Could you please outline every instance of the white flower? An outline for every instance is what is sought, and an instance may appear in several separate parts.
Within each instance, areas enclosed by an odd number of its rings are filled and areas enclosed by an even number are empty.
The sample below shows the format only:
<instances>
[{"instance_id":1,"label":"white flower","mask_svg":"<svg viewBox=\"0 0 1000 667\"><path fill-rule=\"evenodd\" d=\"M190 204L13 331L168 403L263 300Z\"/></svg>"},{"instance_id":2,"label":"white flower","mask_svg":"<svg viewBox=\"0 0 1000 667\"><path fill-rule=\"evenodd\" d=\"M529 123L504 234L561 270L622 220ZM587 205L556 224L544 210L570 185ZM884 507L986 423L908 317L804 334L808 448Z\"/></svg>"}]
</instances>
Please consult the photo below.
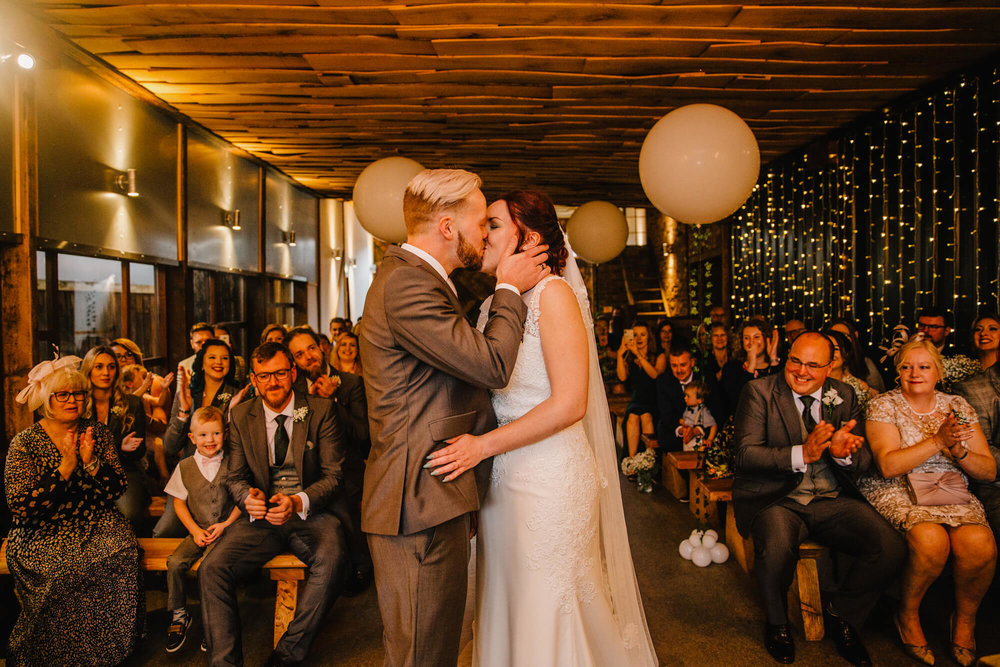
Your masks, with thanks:
<instances>
[{"instance_id":1,"label":"white flower","mask_svg":"<svg viewBox=\"0 0 1000 667\"><path fill-rule=\"evenodd\" d=\"M111 410L112 414L118 417L122 417L125 413L125 409L121 406L115 405Z\"/></svg>"},{"instance_id":2,"label":"white flower","mask_svg":"<svg viewBox=\"0 0 1000 667\"><path fill-rule=\"evenodd\" d=\"M843 403L843 398L839 394L836 389L831 387L823 394L822 401L823 404L829 406L835 406Z\"/></svg>"},{"instance_id":3,"label":"white flower","mask_svg":"<svg viewBox=\"0 0 1000 667\"><path fill-rule=\"evenodd\" d=\"M228 403L232 398L232 393L221 393L216 395L216 400L221 403Z\"/></svg>"},{"instance_id":4,"label":"white flower","mask_svg":"<svg viewBox=\"0 0 1000 667\"><path fill-rule=\"evenodd\" d=\"M300 423L305 421L309 413L309 407L304 406L294 410L293 415L293 423Z\"/></svg>"}]
</instances>

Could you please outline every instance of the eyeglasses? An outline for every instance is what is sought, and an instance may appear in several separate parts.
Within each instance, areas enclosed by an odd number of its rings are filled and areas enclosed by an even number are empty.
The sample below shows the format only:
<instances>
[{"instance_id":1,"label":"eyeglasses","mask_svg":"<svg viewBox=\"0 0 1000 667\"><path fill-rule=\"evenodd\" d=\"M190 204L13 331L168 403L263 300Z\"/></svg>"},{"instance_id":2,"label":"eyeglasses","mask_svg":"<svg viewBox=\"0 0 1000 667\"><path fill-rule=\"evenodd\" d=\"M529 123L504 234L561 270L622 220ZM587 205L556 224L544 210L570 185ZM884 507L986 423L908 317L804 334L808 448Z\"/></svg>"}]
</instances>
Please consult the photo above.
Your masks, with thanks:
<instances>
[{"instance_id":1,"label":"eyeglasses","mask_svg":"<svg viewBox=\"0 0 1000 667\"><path fill-rule=\"evenodd\" d=\"M947 328L946 325L929 324L925 323L917 322L917 329L937 330Z\"/></svg>"},{"instance_id":2,"label":"eyeglasses","mask_svg":"<svg viewBox=\"0 0 1000 667\"><path fill-rule=\"evenodd\" d=\"M289 377L291 370L290 368L286 368L272 372L259 372L261 373L254 372L253 375L259 382L264 383L268 382L272 377L278 381L282 381Z\"/></svg>"},{"instance_id":3,"label":"eyeglasses","mask_svg":"<svg viewBox=\"0 0 1000 667\"><path fill-rule=\"evenodd\" d=\"M815 362L805 362L795 357L790 356L785 364L791 367L805 367L811 371L817 371L827 366L829 366L832 361L824 364L819 364Z\"/></svg>"},{"instance_id":4,"label":"eyeglasses","mask_svg":"<svg viewBox=\"0 0 1000 667\"><path fill-rule=\"evenodd\" d=\"M87 393L86 391L56 391L51 394L51 397L55 399L56 402L63 403L68 402L71 398L75 401L82 401L86 399Z\"/></svg>"}]
</instances>

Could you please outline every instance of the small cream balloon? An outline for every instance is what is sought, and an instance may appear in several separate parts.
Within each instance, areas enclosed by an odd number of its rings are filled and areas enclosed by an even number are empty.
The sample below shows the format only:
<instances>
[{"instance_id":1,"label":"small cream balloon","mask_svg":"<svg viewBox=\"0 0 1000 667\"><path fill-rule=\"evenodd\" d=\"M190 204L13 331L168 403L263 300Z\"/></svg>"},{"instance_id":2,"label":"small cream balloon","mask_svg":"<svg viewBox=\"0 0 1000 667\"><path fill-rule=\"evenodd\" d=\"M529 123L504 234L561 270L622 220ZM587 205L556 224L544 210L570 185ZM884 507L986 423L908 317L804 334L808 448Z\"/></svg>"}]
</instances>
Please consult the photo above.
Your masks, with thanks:
<instances>
[{"instance_id":1,"label":"small cream balloon","mask_svg":"<svg viewBox=\"0 0 1000 667\"><path fill-rule=\"evenodd\" d=\"M578 256L592 263L598 264L607 262L618 256L625 248L628 237L628 224L623 212L612 203L604 201L592 201L582 205L575 210L566 225L566 232L573 250Z\"/></svg>"},{"instance_id":2,"label":"small cream balloon","mask_svg":"<svg viewBox=\"0 0 1000 667\"><path fill-rule=\"evenodd\" d=\"M717 537L707 532L701 539L701 545L706 548L711 549L716 545L717 541Z\"/></svg>"},{"instance_id":3,"label":"small cream balloon","mask_svg":"<svg viewBox=\"0 0 1000 667\"><path fill-rule=\"evenodd\" d=\"M694 548L691 559L694 564L699 567L706 567L712 563L712 556L710 550L704 547L700 546Z\"/></svg>"},{"instance_id":4,"label":"small cream balloon","mask_svg":"<svg viewBox=\"0 0 1000 667\"><path fill-rule=\"evenodd\" d=\"M710 550L711 558L713 562L721 564L728 560L730 553L727 546L721 542L717 542Z\"/></svg>"},{"instance_id":5,"label":"small cream balloon","mask_svg":"<svg viewBox=\"0 0 1000 667\"><path fill-rule=\"evenodd\" d=\"M640 181L649 200L660 211L686 224L703 224L721 220L740 208L754 189L760 169L760 152L753 132L739 116L728 109L713 104L692 104L675 109L659 120L648 133L641 148L639 162Z\"/></svg>"},{"instance_id":6,"label":"small cream balloon","mask_svg":"<svg viewBox=\"0 0 1000 667\"><path fill-rule=\"evenodd\" d=\"M409 181L425 168L419 163L409 158L395 156L378 160L367 166L358 177L353 190L353 203L355 214L363 228L375 237L390 243L403 243L407 237L403 212L403 197Z\"/></svg>"},{"instance_id":7,"label":"small cream balloon","mask_svg":"<svg viewBox=\"0 0 1000 667\"><path fill-rule=\"evenodd\" d=\"M680 544L678 549L681 556L686 560L691 560L692 554L694 548L688 540L683 540Z\"/></svg>"}]
</instances>

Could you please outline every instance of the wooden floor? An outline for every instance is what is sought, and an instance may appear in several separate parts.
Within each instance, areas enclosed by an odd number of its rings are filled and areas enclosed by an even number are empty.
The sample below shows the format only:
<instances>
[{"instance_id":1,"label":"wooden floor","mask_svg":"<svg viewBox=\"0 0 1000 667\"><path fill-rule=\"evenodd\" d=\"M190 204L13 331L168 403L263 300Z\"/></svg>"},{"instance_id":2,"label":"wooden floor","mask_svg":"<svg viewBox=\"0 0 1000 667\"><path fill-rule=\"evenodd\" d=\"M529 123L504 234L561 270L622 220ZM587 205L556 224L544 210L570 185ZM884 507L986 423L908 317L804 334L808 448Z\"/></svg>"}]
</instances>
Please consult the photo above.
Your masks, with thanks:
<instances>
[{"instance_id":1,"label":"wooden floor","mask_svg":"<svg viewBox=\"0 0 1000 667\"><path fill-rule=\"evenodd\" d=\"M677 556L677 545L697 524L686 505L677 501L658 485L651 494L639 494L633 485L625 485L623 497L630 528L631 542L648 622L661 663L670 666L731 665L774 665L760 643L763 619L753 580L733 561L700 569ZM308 660L309 665L377 666L382 664L381 625L374 588L357 597L339 599L329 613ZM127 665L153 665L206 664L205 655L198 650L202 636L200 621L193 625L187 644L177 653L169 655L163 651L167 620L165 592L153 589L148 592L148 637ZM244 647L247 665L261 664L269 652L274 583L263 577L241 593L241 613L244 625ZM877 665L914 665L900 650L889 616L891 608L888 601L876 609L863 635ZM926 633L940 665L952 664L947 654L947 618L952 608L950 582L943 581L933 587L924 606ZM978 640L981 653L1000 653L1000 622L999 593L993 593L980 612ZM805 642L800 627L794 628L798 665L821 666L844 664L829 641ZM150 585L162 585L162 580L151 574ZM190 610L200 613L196 601Z\"/></svg>"}]
</instances>

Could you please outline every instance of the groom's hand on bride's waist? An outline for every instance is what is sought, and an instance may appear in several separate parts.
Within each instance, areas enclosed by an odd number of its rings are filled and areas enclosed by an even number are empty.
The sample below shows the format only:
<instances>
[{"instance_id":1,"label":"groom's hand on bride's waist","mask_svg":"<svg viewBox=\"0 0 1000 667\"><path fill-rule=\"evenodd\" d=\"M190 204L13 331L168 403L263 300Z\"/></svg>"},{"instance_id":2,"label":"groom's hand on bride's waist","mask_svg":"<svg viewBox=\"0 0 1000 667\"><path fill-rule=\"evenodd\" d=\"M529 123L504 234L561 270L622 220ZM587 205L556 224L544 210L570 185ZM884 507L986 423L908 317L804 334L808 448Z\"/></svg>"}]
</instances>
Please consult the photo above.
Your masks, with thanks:
<instances>
[{"instance_id":1,"label":"groom's hand on bride's waist","mask_svg":"<svg viewBox=\"0 0 1000 667\"><path fill-rule=\"evenodd\" d=\"M516 243L516 238L512 239L499 263L496 276L498 284L503 283L513 286L522 293L532 288L537 282L550 273L551 269L546 263L548 256L547 250L548 246L544 244L527 248L520 252L515 253Z\"/></svg>"}]
</instances>

